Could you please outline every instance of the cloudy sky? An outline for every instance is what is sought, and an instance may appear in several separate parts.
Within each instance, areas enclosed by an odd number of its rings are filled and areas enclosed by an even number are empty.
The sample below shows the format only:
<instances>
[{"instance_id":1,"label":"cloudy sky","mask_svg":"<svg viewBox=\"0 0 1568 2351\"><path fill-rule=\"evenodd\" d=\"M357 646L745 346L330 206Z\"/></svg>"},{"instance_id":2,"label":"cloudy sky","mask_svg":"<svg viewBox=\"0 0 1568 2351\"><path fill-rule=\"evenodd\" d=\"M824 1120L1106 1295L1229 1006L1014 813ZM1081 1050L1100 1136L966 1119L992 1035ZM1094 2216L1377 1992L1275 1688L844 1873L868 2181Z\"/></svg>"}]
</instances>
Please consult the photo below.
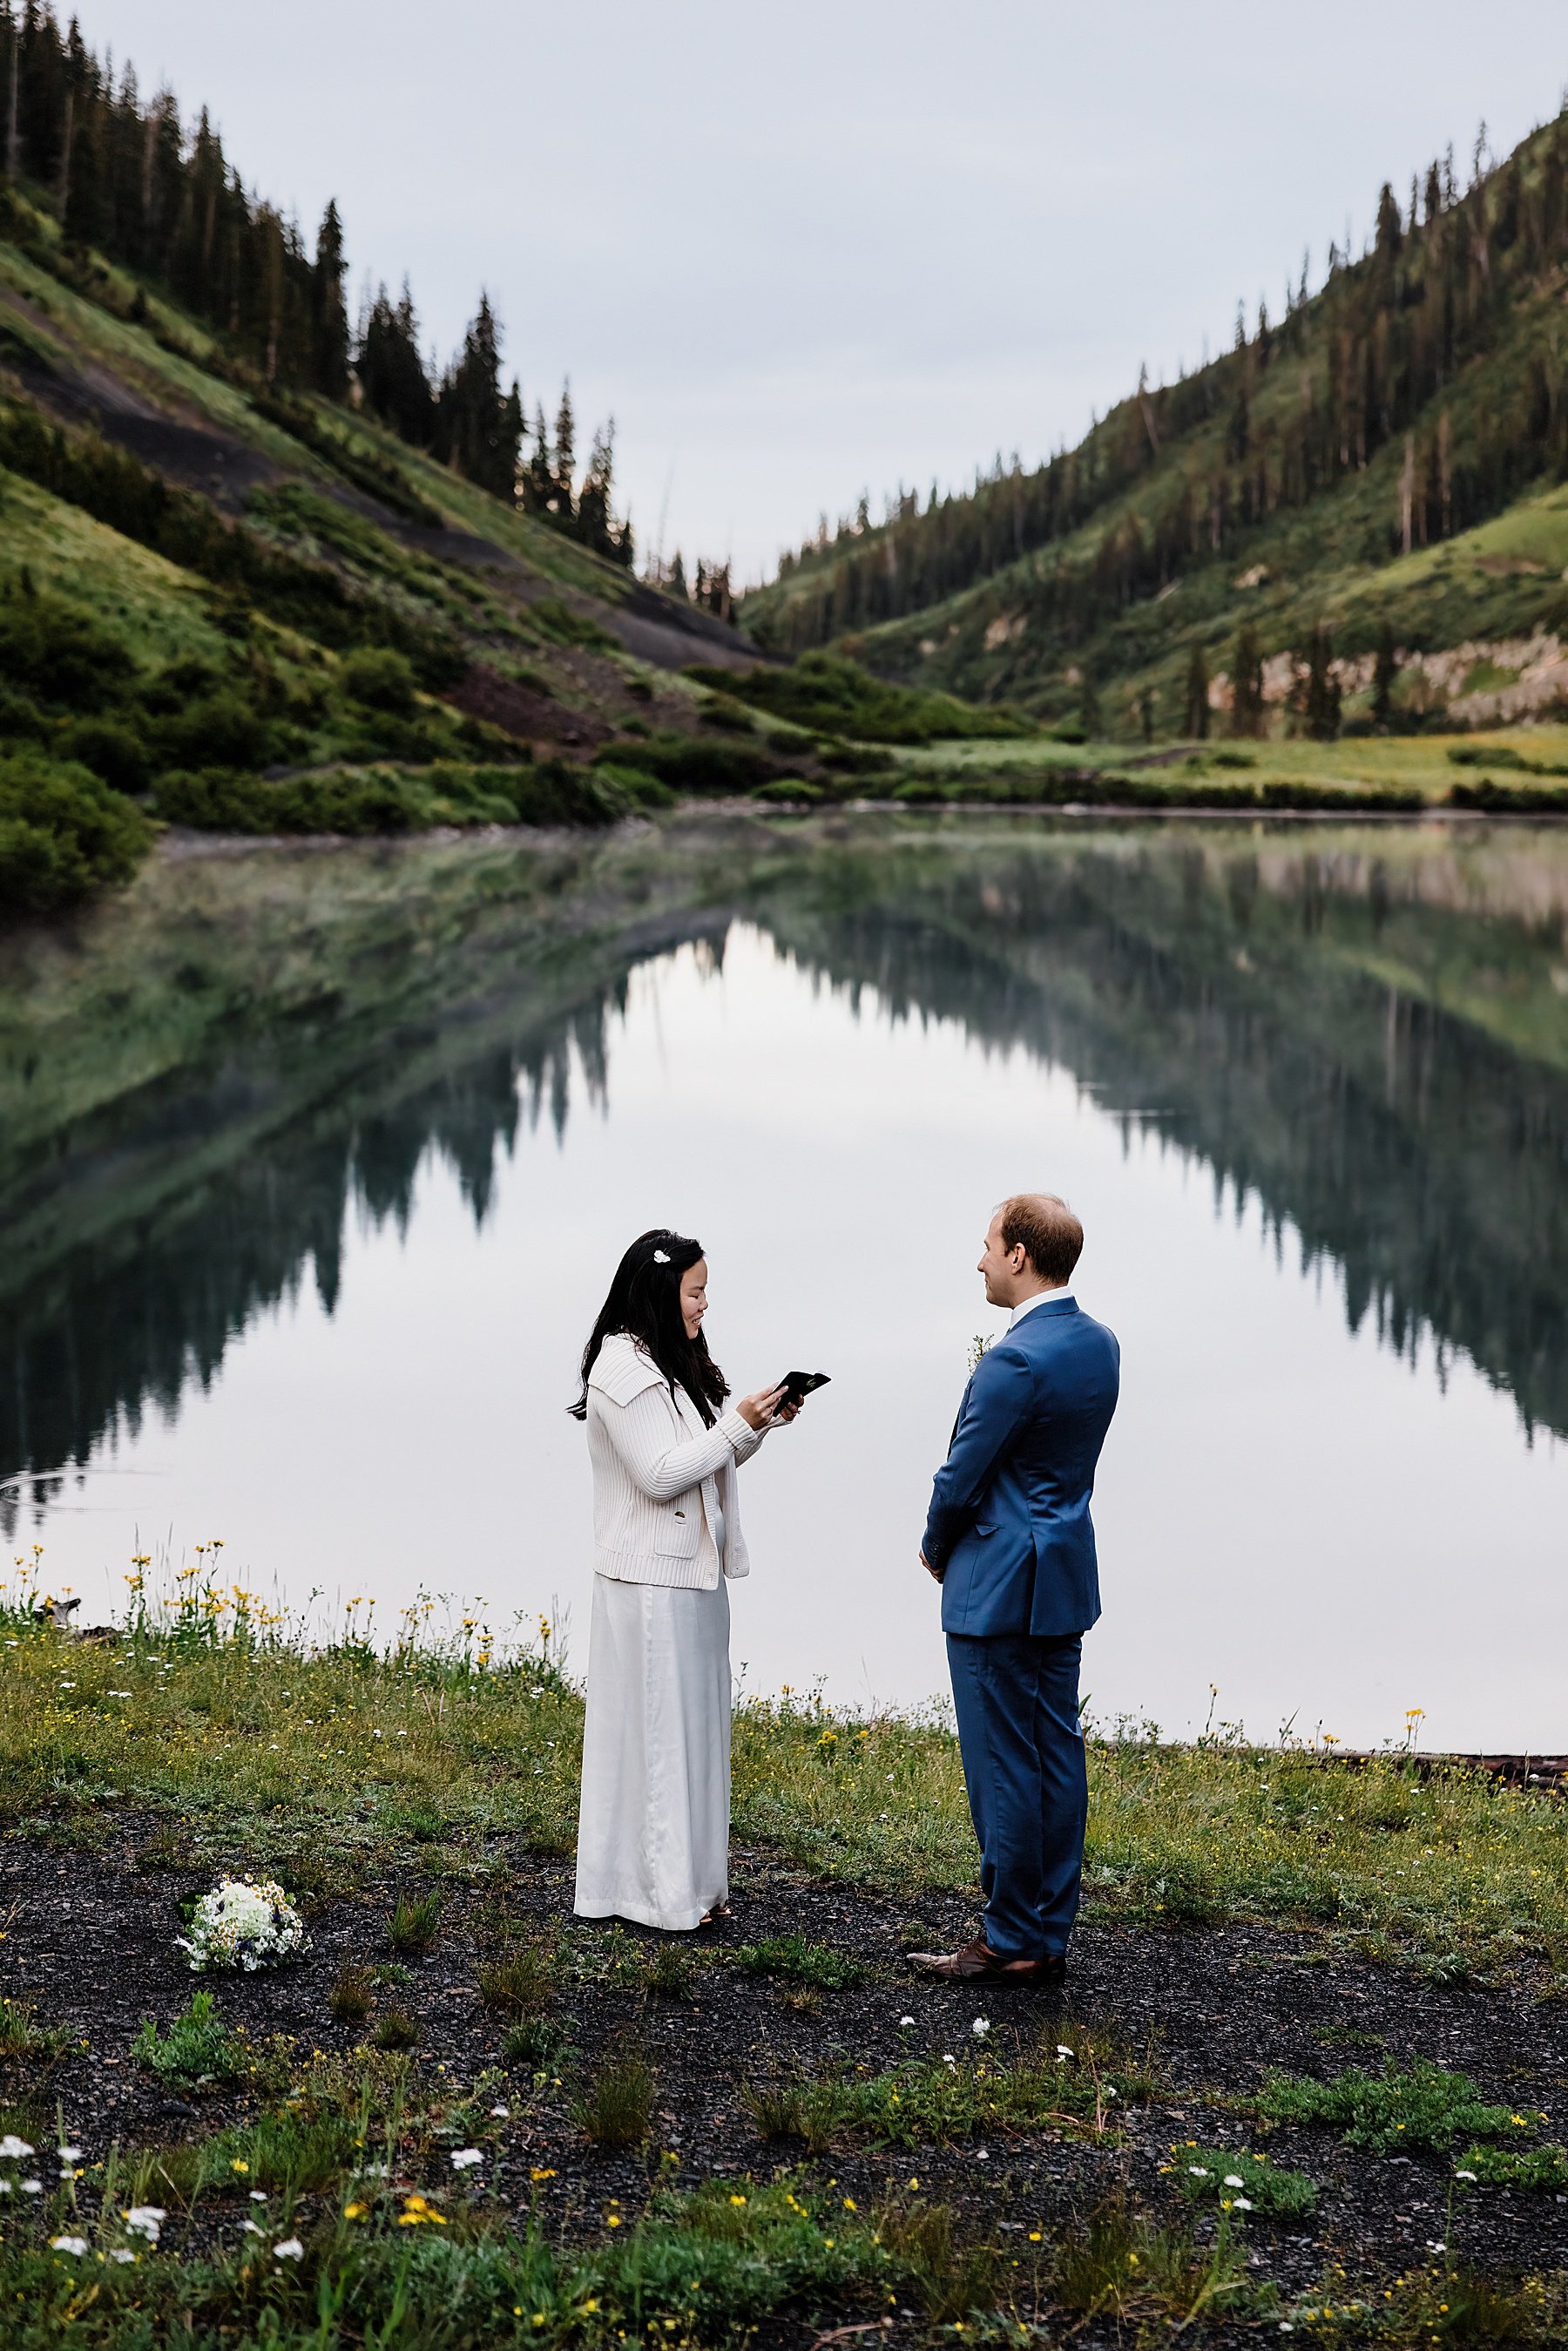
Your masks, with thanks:
<instances>
[{"instance_id":1,"label":"cloudy sky","mask_svg":"<svg viewBox=\"0 0 1568 2351\"><path fill-rule=\"evenodd\" d=\"M1559 109L1568 74L1568 23L1558 0L1317 0L1310 6L1244 0L803 0L718 7L709 0L275 0L254 11L195 0L82 0L85 36L213 113L244 178L314 225L329 194L344 208L356 277L411 278L423 324L444 354L486 287L500 310L526 401L553 408L566 373L584 424L614 412L620 474L642 550L730 558L748 579L865 490L961 483L1000 449L1033 462L1132 386L1143 361L1157 379L1231 339L1238 299L1276 307L1308 249L1315 285L1331 239L1362 242L1384 177L1399 188L1451 141L1466 164L1482 119L1497 152Z\"/></svg>"}]
</instances>

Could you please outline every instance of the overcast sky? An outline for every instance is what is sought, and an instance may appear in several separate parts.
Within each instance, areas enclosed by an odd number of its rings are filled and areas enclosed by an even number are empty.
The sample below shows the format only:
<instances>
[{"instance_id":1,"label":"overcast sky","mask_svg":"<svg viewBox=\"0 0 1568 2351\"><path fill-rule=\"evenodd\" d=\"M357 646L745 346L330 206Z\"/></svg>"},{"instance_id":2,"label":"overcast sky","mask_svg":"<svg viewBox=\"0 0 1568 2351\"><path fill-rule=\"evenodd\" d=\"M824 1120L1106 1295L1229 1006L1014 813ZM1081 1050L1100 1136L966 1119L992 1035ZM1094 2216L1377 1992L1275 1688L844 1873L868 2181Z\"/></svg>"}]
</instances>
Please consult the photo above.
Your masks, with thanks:
<instances>
[{"instance_id":1,"label":"overcast sky","mask_svg":"<svg viewBox=\"0 0 1568 2351\"><path fill-rule=\"evenodd\" d=\"M622 497L632 507L640 549L730 558L750 578L861 492L964 482L999 449L1033 462L1131 388L1144 360L1157 379L1231 340L1238 298L1275 308L1308 247L1316 285L1331 238L1362 240L1384 177L1400 188L1451 140L1466 162L1482 117L1498 152L1558 109L1568 73L1568 21L1560 0L1317 0L1311 6L1227 0L804 0L720 7L708 0L275 0L254 11L202 0L82 0L86 37L175 89L188 115L208 104L244 176L314 226L329 194L344 211L355 277L411 278L421 320L444 354L487 287L505 325L507 364L551 412L568 371L582 427L614 412Z\"/></svg>"}]
</instances>

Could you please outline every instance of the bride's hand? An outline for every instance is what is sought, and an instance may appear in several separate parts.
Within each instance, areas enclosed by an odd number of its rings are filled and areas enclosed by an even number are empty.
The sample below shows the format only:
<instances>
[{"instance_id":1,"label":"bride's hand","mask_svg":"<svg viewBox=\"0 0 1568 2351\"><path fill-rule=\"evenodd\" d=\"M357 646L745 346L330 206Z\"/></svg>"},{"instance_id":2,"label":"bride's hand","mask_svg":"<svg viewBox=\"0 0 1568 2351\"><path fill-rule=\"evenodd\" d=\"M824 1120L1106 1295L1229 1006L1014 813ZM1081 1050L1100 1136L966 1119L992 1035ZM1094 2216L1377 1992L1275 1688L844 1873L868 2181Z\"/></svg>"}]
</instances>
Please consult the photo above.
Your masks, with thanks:
<instances>
[{"instance_id":1,"label":"bride's hand","mask_svg":"<svg viewBox=\"0 0 1568 2351\"><path fill-rule=\"evenodd\" d=\"M787 1396L788 1391L784 1383L768 1390L760 1391L739 1401L736 1408L752 1429L761 1431L794 1417L794 1408L786 1405L781 1409L781 1400Z\"/></svg>"}]
</instances>

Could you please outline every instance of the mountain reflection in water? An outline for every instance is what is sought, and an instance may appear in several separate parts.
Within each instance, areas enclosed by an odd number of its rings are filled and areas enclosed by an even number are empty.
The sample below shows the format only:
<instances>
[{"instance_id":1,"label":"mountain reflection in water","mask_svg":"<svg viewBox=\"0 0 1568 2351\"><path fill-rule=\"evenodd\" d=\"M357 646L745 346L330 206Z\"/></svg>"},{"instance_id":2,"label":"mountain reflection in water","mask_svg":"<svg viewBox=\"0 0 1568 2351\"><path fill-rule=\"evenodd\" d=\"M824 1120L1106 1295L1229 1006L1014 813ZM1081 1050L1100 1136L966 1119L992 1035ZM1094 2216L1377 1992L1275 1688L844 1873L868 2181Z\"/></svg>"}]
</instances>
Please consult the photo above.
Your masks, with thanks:
<instances>
[{"instance_id":1,"label":"mountain reflection in water","mask_svg":"<svg viewBox=\"0 0 1568 2351\"><path fill-rule=\"evenodd\" d=\"M1067 1073L1134 1144L1208 1171L1218 1209L1261 1217L1279 1243L1338 1277L1348 1322L1412 1360L1429 1348L1440 1379L1462 1358L1513 1401L1521 1441L1568 1434L1568 834L1542 829L1139 828L856 819L794 826L717 816L594 845L460 843L166 860L71 941L19 939L0 956L0 1524L47 1523L80 1478L214 1387L237 1341L312 1287L331 1321L349 1254L378 1232L418 1247L421 1185L444 1167L474 1228L492 1230L501 1168L554 1146L584 1114L615 1123L629 994L677 948L696 949L719 985L732 925L751 925L833 999L894 1022L954 1023L971 1047ZM806 1081L788 1106L797 1126L834 1144L830 1100Z\"/></svg>"}]
</instances>

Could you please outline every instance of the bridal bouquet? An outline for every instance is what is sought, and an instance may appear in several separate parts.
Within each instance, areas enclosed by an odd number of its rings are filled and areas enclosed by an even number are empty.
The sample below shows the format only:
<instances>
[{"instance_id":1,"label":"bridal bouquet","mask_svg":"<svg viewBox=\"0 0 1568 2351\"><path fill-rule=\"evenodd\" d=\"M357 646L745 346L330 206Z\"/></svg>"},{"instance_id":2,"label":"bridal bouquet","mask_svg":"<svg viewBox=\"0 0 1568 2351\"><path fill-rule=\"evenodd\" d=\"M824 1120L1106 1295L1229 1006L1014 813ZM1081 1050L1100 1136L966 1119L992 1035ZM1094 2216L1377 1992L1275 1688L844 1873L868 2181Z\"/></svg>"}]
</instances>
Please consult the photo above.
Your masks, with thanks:
<instances>
[{"instance_id":1,"label":"bridal bouquet","mask_svg":"<svg viewBox=\"0 0 1568 2351\"><path fill-rule=\"evenodd\" d=\"M199 1973L213 1968L237 1968L248 1972L286 1962L304 1952L308 1941L303 1919L276 1882L226 1878L197 1902L189 1935L177 1938L178 1945L189 1954L191 1970Z\"/></svg>"}]
</instances>

